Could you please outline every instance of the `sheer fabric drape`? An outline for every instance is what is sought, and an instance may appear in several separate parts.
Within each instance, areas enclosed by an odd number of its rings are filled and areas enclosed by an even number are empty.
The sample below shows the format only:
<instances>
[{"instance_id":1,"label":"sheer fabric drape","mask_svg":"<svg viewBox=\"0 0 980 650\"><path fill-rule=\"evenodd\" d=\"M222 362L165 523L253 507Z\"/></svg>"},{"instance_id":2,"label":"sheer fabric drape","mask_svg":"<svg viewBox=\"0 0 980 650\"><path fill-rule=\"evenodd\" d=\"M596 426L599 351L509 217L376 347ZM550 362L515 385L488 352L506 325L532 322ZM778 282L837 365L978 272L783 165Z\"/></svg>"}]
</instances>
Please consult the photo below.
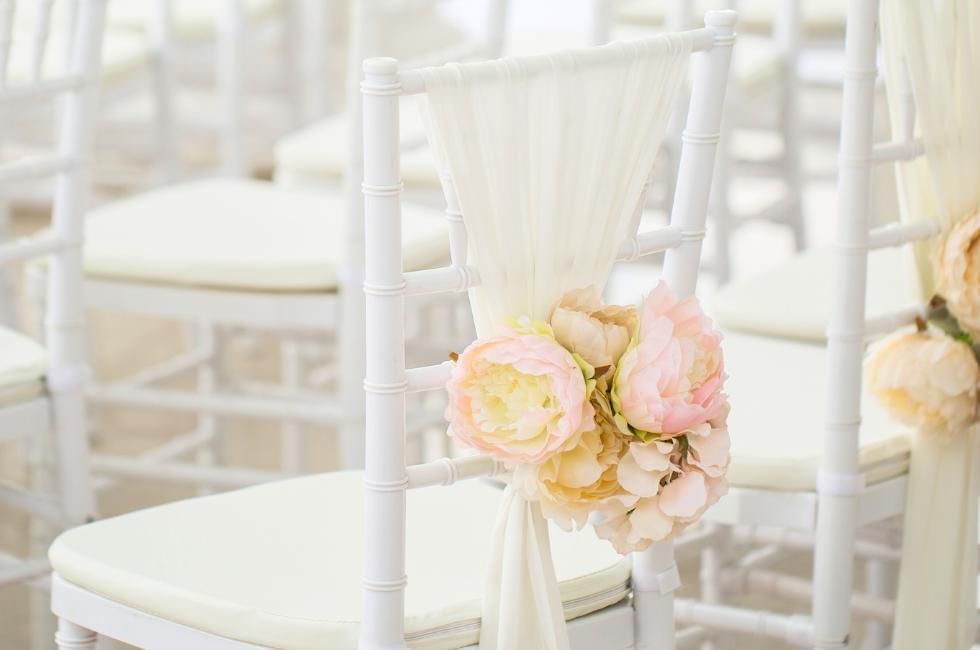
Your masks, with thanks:
<instances>
[{"instance_id":1,"label":"sheer fabric drape","mask_svg":"<svg viewBox=\"0 0 980 650\"><path fill-rule=\"evenodd\" d=\"M882 27L891 118L895 130L899 130L904 111L899 91L909 84L917 110L916 132L925 145L926 157L898 165L899 193L903 219L939 218L944 230L980 207L980 4L974 0L889 0L882 2ZM951 650L971 647L976 617L978 437L977 426L946 441L917 435L913 441L895 632L892 648L899 650L930 648ZM934 291L930 252L926 244L916 252L925 299Z\"/></svg>"},{"instance_id":2,"label":"sheer fabric drape","mask_svg":"<svg viewBox=\"0 0 980 650\"><path fill-rule=\"evenodd\" d=\"M423 71L427 93L422 97L428 135L439 164L453 176L468 235L469 261L480 271L481 285L470 293L479 336L489 336L514 317L546 318L564 291L589 285L603 286L628 231L670 117L694 41L688 34L671 34L641 41L603 46L601 54L569 51L552 55L439 67ZM536 504L508 488L498 518L484 604L480 648L568 648L568 640L549 547L548 528Z\"/></svg>"}]
</instances>

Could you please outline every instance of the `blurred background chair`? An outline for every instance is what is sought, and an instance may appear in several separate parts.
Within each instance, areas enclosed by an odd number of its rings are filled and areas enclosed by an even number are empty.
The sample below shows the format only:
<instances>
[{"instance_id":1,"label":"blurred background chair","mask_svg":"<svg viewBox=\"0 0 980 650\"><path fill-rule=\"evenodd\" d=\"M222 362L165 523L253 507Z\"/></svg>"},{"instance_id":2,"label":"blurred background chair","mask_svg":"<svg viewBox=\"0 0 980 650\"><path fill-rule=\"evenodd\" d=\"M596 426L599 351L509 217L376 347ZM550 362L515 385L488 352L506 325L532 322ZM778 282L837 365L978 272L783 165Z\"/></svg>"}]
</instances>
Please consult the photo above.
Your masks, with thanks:
<instances>
[{"instance_id":1,"label":"blurred background chair","mask_svg":"<svg viewBox=\"0 0 980 650\"><path fill-rule=\"evenodd\" d=\"M97 110L97 94L104 29L104 1L89 0L51 20L54 3L0 2L0 101L5 119L0 164L0 196L8 198L25 183L53 182L48 228L28 236L10 233L0 239L0 267L19 277L26 262L44 257L48 266L47 309L43 316L18 309L0 328L0 444L6 453L14 452L22 459L16 472L5 462L0 473L0 502L3 508L27 513L29 541L26 556L11 551L8 537L0 551L0 586L41 579L51 570L44 550L57 531L87 522L97 514L90 473L83 390L89 376L81 295L82 275L82 219L87 201ZM49 134L48 145L28 148L13 138L22 119L47 117ZM35 604L43 606L48 594L34 591Z\"/></svg>"}]
</instances>

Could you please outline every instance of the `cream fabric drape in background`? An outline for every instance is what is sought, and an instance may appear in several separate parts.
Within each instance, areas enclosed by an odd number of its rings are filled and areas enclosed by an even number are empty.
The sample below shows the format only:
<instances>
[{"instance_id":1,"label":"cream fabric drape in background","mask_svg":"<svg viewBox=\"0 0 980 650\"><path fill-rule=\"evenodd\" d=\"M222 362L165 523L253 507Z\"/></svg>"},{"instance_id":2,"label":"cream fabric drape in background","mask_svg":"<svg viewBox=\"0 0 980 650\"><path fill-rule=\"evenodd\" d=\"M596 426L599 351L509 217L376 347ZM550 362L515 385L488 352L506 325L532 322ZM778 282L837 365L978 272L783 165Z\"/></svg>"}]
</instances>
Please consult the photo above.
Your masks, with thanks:
<instances>
[{"instance_id":1,"label":"cream fabric drape in background","mask_svg":"<svg viewBox=\"0 0 980 650\"><path fill-rule=\"evenodd\" d=\"M938 218L944 230L980 207L980 2L975 0L882 0L881 21L892 124L899 129L903 112L899 90L910 85L917 111L917 133L925 145L926 157L898 165L899 193L903 219ZM950 442L919 435L913 441L893 650L959 650L971 647L976 617L978 446L977 426L970 431L958 432ZM929 243L916 252L924 299L930 298L933 288Z\"/></svg>"},{"instance_id":2,"label":"cream fabric drape in background","mask_svg":"<svg viewBox=\"0 0 980 650\"><path fill-rule=\"evenodd\" d=\"M427 92L423 97L423 112L437 161L453 177L469 238L470 263L479 269L482 285L470 292L479 336L492 335L512 317L545 318L565 290L591 285L602 287L625 237L670 118L694 41L689 34L671 34L636 42L604 45L602 56L571 51L551 55L445 66L424 71ZM537 506L508 488L498 519L483 609L481 648L568 648L568 640L550 552L547 526Z\"/></svg>"}]
</instances>

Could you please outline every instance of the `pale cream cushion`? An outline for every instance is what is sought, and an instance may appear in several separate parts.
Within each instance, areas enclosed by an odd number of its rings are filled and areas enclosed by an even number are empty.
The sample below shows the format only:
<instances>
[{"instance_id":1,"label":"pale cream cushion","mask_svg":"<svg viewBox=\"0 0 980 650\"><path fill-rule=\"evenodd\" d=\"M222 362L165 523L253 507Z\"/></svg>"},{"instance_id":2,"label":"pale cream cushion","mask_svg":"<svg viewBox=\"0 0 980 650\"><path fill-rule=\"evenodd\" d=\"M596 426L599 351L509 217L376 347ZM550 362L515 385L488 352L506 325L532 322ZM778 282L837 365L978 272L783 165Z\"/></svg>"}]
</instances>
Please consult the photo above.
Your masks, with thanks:
<instances>
[{"instance_id":1,"label":"pale cream cushion","mask_svg":"<svg viewBox=\"0 0 980 650\"><path fill-rule=\"evenodd\" d=\"M48 359L46 350L33 339L18 332L0 326L0 406L30 399L40 394L43 390L43 379L47 369Z\"/></svg>"},{"instance_id":2,"label":"pale cream cushion","mask_svg":"<svg viewBox=\"0 0 980 650\"><path fill-rule=\"evenodd\" d=\"M723 328L786 338L813 341L824 341L833 297L831 288L833 265L832 251L828 249L811 249L795 256L789 261L761 274L734 281L721 288L709 303L709 312ZM869 254L866 314L869 318L878 316L923 303L918 291L909 247L874 250Z\"/></svg>"},{"instance_id":3,"label":"pale cream cushion","mask_svg":"<svg viewBox=\"0 0 980 650\"><path fill-rule=\"evenodd\" d=\"M275 166L277 178L284 181L340 182L346 170L349 147L349 135L347 131L347 115L342 113L321 120L281 138L275 145ZM400 135L403 148L401 160L401 175L406 187L416 187L439 190L439 178L435 162L427 145L423 123L416 108L409 98L401 100L400 123Z\"/></svg>"},{"instance_id":4,"label":"pale cream cushion","mask_svg":"<svg viewBox=\"0 0 980 650\"><path fill-rule=\"evenodd\" d=\"M345 199L329 193L288 190L263 181L223 179L201 181L166 187L108 204L90 212L86 221L85 271L92 276L156 283L233 289L279 291L319 291L336 289L345 248L344 224L347 212ZM403 205L403 243L406 271L437 264L446 258L448 247L447 225L439 210Z\"/></svg>"},{"instance_id":5,"label":"pale cream cushion","mask_svg":"<svg viewBox=\"0 0 980 650\"><path fill-rule=\"evenodd\" d=\"M198 38L210 36L214 33L216 24L221 14L221 3L214 0L177 0L174 2L173 25L175 34L183 38ZM159 0L113 0L109 4L107 24L111 27L145 31L149 21L155 18L154 4ZM251 21L260 21L279 14L286 6L286 0L244 0L242 6L245 17Z\"/></svg>"},{"instance_id":6,"label":"pale cream cushion","mask_svg":"<svg viewBox=\"0 0 980 650\"><path fill-rule=\"evenodd\" d=\"M55 571L67 581L133 608L218 635L277 648L355 648L361 612L360 581L363 554L362 473L339 472L284 481L215 496L187 500L110 519L71 530L57 539L48 553ZM472 481L460 485L409 491L407 506L408 535L407 548L406 636L411 648L457 647L477 641L481 599L500 490L488 484ZM568 617L579 616L622 600L628 593L629 565L590 530L566 534L552 527L552 550Z\"/></svg>"},{"instance_id":7,"label":"pale cream cushion","mask_svg":"<svg viewBox=\"0 0 980 650\"><path fill-rule=\"evenodd\" d=\"M731 409L729 425L732 443L732 461L728 476L731 486L779 490L815 490L817 472L825 438L826 380L826 348L820 345L787 341L727 332L722 343L727 374L726 389L730 396ZM862 419L860 442L860 465L869 485L907 472L909 447L908 430L888 417L873 397L865 392L862 399Z\"/></svg>"},{"instance_id":8,"label":"pale cream cushion","mask_svg":"<svg viewBox=\"0 0 980 650\"><path fill-rule=\"evenodd\" d=\"M846 19L846 0L805 0L801 4L801 23L804 33L811 38L825 37L838 37L843 35ZM737 4L739 31L771 32L778 12L780 0L740 0ZM619 3L617 15L619 21L655 25L663 25L668 4L667 0L633 0ZM702 16L708 9L723 9L728 7L722 0L697 0L690 9L692 16Z\"/></svg>"}]
</instances>

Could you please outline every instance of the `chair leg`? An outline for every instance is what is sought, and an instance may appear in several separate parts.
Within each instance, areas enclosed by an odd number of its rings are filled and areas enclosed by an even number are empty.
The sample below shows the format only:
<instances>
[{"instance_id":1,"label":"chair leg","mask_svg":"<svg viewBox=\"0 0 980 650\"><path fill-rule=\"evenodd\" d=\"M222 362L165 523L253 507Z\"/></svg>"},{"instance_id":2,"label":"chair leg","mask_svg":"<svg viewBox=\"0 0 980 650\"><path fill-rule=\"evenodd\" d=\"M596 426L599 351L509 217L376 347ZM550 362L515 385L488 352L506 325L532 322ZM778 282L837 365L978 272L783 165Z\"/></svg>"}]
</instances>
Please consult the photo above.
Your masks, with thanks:
<instances>
[{"instance_id":1,"label":"chair leg","mask_svg":"<svg viewBox=\"0 0 980 650\"><path fill-rule=\"evenodd\" d=\"M304 470L307 451L306 445L305 434L302 423L294 420L284 420L281 426L281 469L290 474L301 474ZM288 389L296 389L300 387L302 370L300 343L284 339L280 346L281 362L281 380L284 387Z\"/></svg>"},{"instance_id":2,"label":"chair leg","mask_svg":"<svg viewBox=\"0 0 980 650\"><path fill-rule=\"evenodd\" d=\"M55 635L55 641L58 650L95 650L97 639L96 633L81 627L63 618L59 618L57 631Z\"/></svg>"},{"instance_id":3,"label":"chair leg","mask_svg":"<svg viewBox=\"0 0 980 650\"><path fill-rule=\"evenodd\" d=\"M210 351L210 360L198 367L196 379L198 392L202 394L214 393L218 387L218 378L222 361L221 356L221 344L216 334L214 323L202 321L196 324L194 335L194 344ZM212 466L224 462L223 440L219 416L213 413L202 412L197 414L197 428L209 441L197 450L195 460L199 465ZM204 495L212 492L209 486L201 485L198 489L198 494Z\"/></svg>"},{"instance_id":4,"label":"chair leg","mask_svg":"<svg viewBox=\"0 0 980 650\"><path fill-rule=\"evenodd\" d=\"M886 598L890 595L893 596L891 580L891 567L887 561L874 558L870 558L865 561L865 571L864 575L865 591L868 595ZM889 626L882 621L869 619L864 626L864 635L863 646L864 650L883 650L889 646L890 642Z\"/></svg>"},{"instance_id":5,"label":"chair leg","mask_svg":"<svg viewBox=\"0 0 980 650\"><path fill-rule=\"evenodd\" d=\"M671 540L654 543L647 551L633 553L632 558L634 622L634 649L639 650L674 650L675 646L674 604L673 589L680 585L675 564L673 544Z\"/></svg>"},{"instance_id":6,"label":"chair leg","mask_svg":"<svg viewBox=\"0 0 980 650\"><path fill-rule=\"evenodd\" d=\"M820 496L818 508L817 537L814 558L814 597L813 601L814 647L818 650L845 649L849 647L850 606L853 589L852 581L857 505L857 499L852 495L825 495Z\"/></svg>"}]
</instances>

